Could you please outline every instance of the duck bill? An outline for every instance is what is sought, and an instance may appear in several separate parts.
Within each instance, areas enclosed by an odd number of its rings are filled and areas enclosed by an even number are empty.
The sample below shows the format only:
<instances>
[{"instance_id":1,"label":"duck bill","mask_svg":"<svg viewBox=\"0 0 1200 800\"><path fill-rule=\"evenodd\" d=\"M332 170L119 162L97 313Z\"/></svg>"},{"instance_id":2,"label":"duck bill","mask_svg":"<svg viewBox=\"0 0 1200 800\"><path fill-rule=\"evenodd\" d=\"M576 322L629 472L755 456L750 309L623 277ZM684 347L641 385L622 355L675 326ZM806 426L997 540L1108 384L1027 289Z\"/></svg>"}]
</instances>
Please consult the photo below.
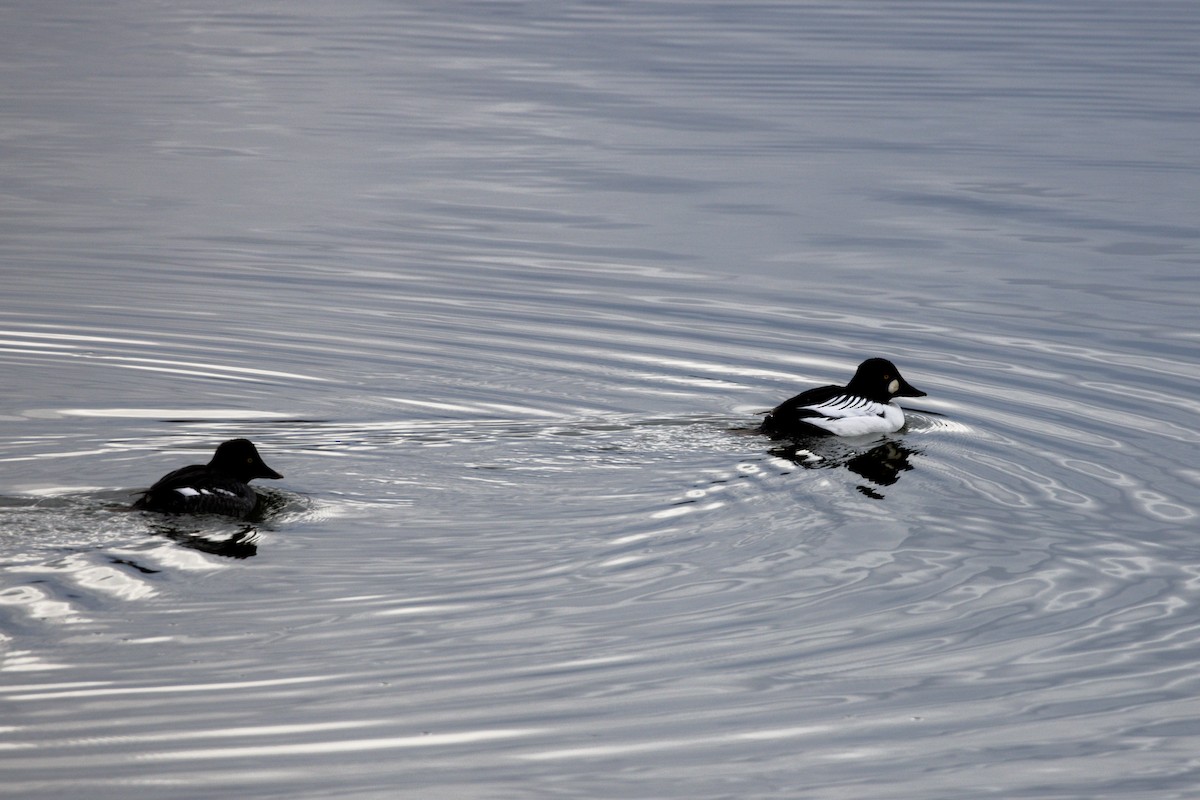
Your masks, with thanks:
<instances>
[{"instance_id":1,"label":"duck bill","mask_svg":"<svg viewBox=\"0 0 1200 800\"><path fill-rule=\"evenodd\" d=\"M255 476L256 478L267 479L282 479L284 475L270 468L265 463L260 465L261 469Z\"/></svg>"},{"instance_id":2,"label":"duck bill","mask_svg":"<svg viewBox=\"0 0 1200 800\"><path fill-rule=\"evenodd\" d=\"M900 384L899 388L895 393L896 396L911 397L919 397L926 396L927 393L915 388L900 376L899 380Z\"/></svg>"}]
</instances>

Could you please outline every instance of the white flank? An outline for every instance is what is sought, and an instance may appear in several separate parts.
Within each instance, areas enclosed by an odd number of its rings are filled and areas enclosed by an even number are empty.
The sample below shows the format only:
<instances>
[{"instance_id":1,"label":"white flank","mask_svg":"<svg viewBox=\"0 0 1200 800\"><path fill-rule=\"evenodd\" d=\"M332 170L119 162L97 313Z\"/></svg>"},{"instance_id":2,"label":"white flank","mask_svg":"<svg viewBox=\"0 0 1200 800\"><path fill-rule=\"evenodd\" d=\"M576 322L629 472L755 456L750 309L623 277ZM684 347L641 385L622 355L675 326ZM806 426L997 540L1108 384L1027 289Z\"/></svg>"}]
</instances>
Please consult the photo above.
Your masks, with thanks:
<instances>
[{"instance_id":1,"label":"white flank","mask_svg":"<svg viewBox=\"0 0 1200 800\"><path fill-rule=\"evenodd\" d=\"M804 418L803 421L840 436L852 436L879 433L890 433L898 430L904 425L904 417L902 409L895 405L878 403L861 398L841 396L821 404L808 407L822 416Z\"/></svg>"}]
</instances>

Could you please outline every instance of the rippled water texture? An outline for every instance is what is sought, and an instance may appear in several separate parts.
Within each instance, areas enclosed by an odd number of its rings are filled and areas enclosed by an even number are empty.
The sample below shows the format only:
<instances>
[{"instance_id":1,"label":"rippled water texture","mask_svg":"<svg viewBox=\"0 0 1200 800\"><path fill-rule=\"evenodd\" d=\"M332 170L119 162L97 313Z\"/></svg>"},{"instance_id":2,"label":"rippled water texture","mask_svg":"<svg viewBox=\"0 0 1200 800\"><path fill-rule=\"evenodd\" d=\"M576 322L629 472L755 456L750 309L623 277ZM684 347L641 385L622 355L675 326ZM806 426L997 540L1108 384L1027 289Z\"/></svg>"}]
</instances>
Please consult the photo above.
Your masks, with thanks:
<instances>
[{"instance_id":1,"label":"rippled water texture","mask_svg":"<svg viewBox=\"0 0 1200 800\"><path fill-rule=\"evenodd\" d=\"M1194 3L592 3L84 4L50 1L0 8L0 751L0 795L24 798L1016 798L1188 798L1200 792L1197 338L1199 11ZM908 400L908 427L885 437L788 445L753 432L760 413L803 388L845 381L865 356L888 356L927 397ZM246 522L130 512L135 492L237 435L252 438L283 481L260 481L264 507Z\"/></svg>"}]
</instances>

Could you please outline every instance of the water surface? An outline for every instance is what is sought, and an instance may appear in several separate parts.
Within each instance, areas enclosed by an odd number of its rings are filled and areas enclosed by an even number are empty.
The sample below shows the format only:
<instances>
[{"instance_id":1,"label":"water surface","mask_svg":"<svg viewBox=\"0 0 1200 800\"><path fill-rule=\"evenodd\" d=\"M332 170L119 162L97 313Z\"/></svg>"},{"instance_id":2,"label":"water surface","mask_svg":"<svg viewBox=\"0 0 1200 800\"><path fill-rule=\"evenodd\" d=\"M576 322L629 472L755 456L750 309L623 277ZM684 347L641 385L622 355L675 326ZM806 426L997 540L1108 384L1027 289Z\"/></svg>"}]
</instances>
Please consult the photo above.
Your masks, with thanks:
<instances>
[{"instance_id":1,"label":"water surface","mask_svg":"<svg viewBox=\"0 0 1200 800\"><path fill-rule=\"evenodd\" d=\"M161 6L136 0L92 7L51 2L0 10L0 267L5 281L0 310L0 686L4 707L0 792L16 797L572 797L735 798L1188 797L1197 791L1197 411L1197 12L1191 4L929 2L898 8L886 3L378 3ZM802 388L847 380L860 359L889 356L928 397L910 400L907 429L889 436L789 449L752 432L759 414ZM135 492L236 435L250 437L285 480L260 483L268 508L251 522L164 518L126 510Z\"/></svg>"}]
</instances>

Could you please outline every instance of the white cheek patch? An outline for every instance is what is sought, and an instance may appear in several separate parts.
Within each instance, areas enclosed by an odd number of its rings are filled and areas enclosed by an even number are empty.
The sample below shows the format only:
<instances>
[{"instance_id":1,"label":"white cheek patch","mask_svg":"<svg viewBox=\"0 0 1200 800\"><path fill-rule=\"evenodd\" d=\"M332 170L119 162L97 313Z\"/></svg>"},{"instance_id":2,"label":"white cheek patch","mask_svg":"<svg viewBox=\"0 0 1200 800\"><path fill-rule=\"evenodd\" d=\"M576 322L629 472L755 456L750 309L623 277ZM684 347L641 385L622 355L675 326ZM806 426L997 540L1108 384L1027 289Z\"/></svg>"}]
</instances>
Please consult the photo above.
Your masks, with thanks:
<instances>
[{"instance_id":1,"label":"white cheek patch","mask_svg":"<svg viewBox=\"0 0 1200 800\"><path fill-rule=\"evenodd\" d=\"M898 380L894 379L889 383L888 388L889 394L895 394L898 392L900 385Z\"/></svg>"}]
</instances>

